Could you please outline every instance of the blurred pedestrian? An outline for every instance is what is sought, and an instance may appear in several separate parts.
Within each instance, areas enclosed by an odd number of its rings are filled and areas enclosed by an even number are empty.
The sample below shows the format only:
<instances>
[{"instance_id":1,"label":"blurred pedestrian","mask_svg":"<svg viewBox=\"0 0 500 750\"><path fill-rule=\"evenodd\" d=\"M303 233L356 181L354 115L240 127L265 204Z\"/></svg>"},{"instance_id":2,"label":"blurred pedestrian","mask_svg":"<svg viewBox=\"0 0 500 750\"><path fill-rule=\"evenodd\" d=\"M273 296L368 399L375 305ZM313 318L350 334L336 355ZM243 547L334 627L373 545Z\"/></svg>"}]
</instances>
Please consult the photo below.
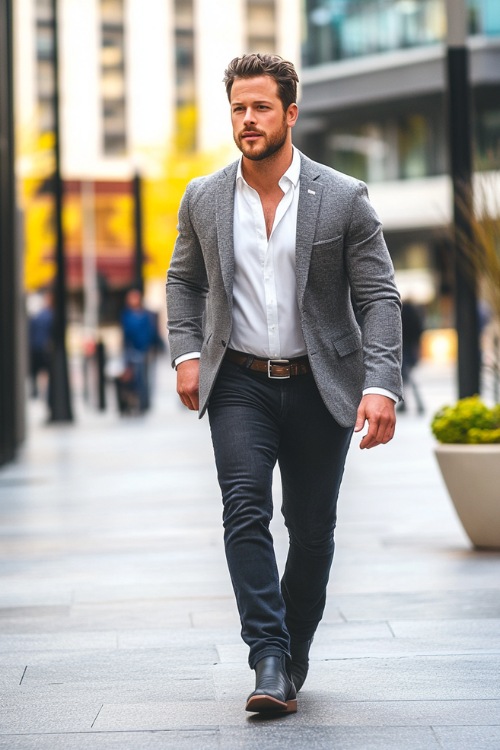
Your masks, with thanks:
<instances>
[{"instance_id":1,"label":"blurred pedestrian","mask_svg":"<svg viewBox=\"0 0 500 750\"><path fill-rule=\"evenodd\" d=\"M400 329L400 301L380 223L370 205L365 184L311 161L292 146L291 133L298 114L296 95L298 77L292 64L275 55L250 54L233 60L224 74L235 141L243 156L216 174L190 182L179 210L179 231L167 280L169 339L180 399L191 410L208 411L223 505L226 555L242 624L242 637L249 647L249 664L256 674L256 685L245 706L251 712L295 712L297 691L307 677L309 648L325 607L326 588L333 556L337 498L352 432L369 427L359 446L367 449L390 441L395 431L395 404L401 396ZM282 510L291 540L281 586L269 526L272 515L272 475L276 462L280 465L283 493ZM363 321L363 337L354 315L351 294Z\"/></svg>"},{"instance_id":2,"label":"blurred pedestrian","mask_svg":"<svg viewBox=\"0 0 500 750\"><path fill-rule=\"evenodd\" d=\"M149 409L151 404L151 393L149 379L149 361L150 353L158 342L158 334L155 315L144 308L141 290L131 289L126 296L124 309L121 316L121 322L123 337L124 359L125 371L122 377L122 384L134 398L134 406L131 410L143 413Z\"/></svg>"},{"instance_id":3,"label":"blurred pedestrian","mask_svg":"<svg viewBox=\"0 0 500 750\"><path fill-rule=\"evenodd\" d=\"M29 318L28 327L29 353L30 393L32 398L37 398L40 394L40 375L46 380L44 388L46 392L53 346L53 327L54 323L53 294L48 291L43 294L42 308Z\"/></svg>"},{"instance_id":4,"label":"blurred pedestrian","mask_svg":"<svg viewBox=\"0 0 500 750\"><path fill-rule=\"evenodd\" d=\"M413 371L420 359L421 351L421 339L424 328L422 313L417 305L409 299L403 300L402 311L402 328L403 346L402 375L405 397L411 387L415 400L418 414L423 414L425 411L424 403L419 390ZM407 410L406 398L398 406L398 411L403 412Z\"/></svg>"}]
</instances>

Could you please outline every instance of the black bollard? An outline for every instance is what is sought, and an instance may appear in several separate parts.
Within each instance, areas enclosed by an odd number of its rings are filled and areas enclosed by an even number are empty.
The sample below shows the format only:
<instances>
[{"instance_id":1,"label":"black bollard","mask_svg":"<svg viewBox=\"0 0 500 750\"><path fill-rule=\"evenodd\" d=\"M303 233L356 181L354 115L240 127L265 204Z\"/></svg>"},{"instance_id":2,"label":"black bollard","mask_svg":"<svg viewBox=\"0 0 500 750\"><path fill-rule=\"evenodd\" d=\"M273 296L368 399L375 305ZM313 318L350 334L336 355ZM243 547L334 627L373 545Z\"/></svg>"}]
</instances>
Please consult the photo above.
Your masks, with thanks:
<instances>
[{"instance_id":1,"label":"black bollard","mask_svg":"<svg viewBox=\"0 0 500 750\"><path fill-rule=\"evenodd\" d=\"M103 342L99 341L96 346L97 379L98 385L98 411L106 411L106 391L105 368L105 347Z\"/></svg>"}]
</instances>

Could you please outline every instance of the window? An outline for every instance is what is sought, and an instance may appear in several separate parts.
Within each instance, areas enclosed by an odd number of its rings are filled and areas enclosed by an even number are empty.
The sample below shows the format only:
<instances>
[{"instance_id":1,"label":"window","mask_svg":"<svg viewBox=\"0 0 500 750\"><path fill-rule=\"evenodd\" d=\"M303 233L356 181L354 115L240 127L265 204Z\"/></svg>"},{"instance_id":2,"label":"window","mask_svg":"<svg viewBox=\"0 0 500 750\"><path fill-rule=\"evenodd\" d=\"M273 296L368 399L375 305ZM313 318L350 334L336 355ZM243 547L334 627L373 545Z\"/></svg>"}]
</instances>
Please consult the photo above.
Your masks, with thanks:
<instances>
[{"instance_id":1,"label":"window","mask_svg":"<svg viewBox=\"0 0 500 750\"><path fill-rule=\"evenodd\" d=\"M124 52L125 33L123 0L100 0L101 28L101 46L100 57L101 79L100 85L101 93L101 105L103 129L103 150L105 155L115 156L124 154L127 148L126 117L125 57Z\"/></svg>"},{"instance_id":2,"label":"window","mask_svg":"<svg viewBox=\"0 0 500 750\"><path fill-rule=\"evenodd\" d=\"M357 127L340 129L332 132L327 139L328 164L336 169L366 181L377 181L388 179L390 171L390 144L386 141L387 135L379 124L371 123Z\"/></svg>"},{"instance_id":3,"label":"window","mask_svg":"<svg viewBox=\"0 0 500 750\"><path fill-rule=\"evenodd\" d=\"M176 81L176 142L179 151L190 152L196 150L197 130L196 99L194 17L193 0L175 0L174 6L175 18L175 49Z\"/></svg>"},{"instance_id":4,"label":"window","mask_svg":"<svg viewBox=\"0 0 500 750\"><path fill-rule=\"evenodd\" d=\"M331 61L380 53L385 51L432 44L442 40L445 33L445 9L443 0L306 0L304 9L306 36L303 51L304 65L315 65Z\"/></svg>"},{"instance_id":5,"label":"window","mask_svg":"<svg viewBox=\"0 0 500 750\"><path fill-rule=\"evenodd\" d=\"M469 0L470 33L474 34L495 35L500 35L500 3L496 0Z\"/></svg>"},{"instance_id":6,"label":"window","mask_svg":"<svg viewBox=\"0 0 500 750\"><path fill-rule=\"evenodd\" d=\"M247 0L247 49L249 52L272 53L276 52L275 21L275 4L274 0Z\"/></svg>"},{"instance_id":7,"label":"window","mask_svg":"<svg viewBox=\"0 0 500 750\"><path fill-rule=\"evenodd\" d=\"M55 87L54 50L52 4L49 0L36 0L35 13L36 65L36 79L38 106L38 129L41 134L54 131L54 101Z\"/></svg>"},{"instance_id":8,"label":"window","mask_svg":"<svg viewBox=\"0 0 500 750\"><path fill-rule=\"evenodd\" d=\"M325 155L318 158L336 169L368 182L418 178L439 173L439 166L433 155L437 151L435 142L438 128L431 117L421 114L395 115L385 120L368 122L361 124L350 122L343 127L334 126L326 132L324 137Z\"/></svg>"},{"instance_id":9,"label":"window","mask_svg":"<svg viewBox=\"0 0 500 750\"><path fill-rule=\"evenodd\" d=\"M485 109L478 111L476 118L476 130L477 134L476 143L476 168L485 170L496 169L500 169L500 106L495 109Z\"/></svg>"},{"instance_id":10,"label":"window","mask_svg":"<svg viewBox=\"0 0 500 750\"><path fill-rule=\"evenodd\" d=\"M419 178L427 175L431 172L429 156L429 124L425 117L421 115L410 115L400 120L398 130L398 148L399 176L404 179Z\"/></svg>"}]
</instances>

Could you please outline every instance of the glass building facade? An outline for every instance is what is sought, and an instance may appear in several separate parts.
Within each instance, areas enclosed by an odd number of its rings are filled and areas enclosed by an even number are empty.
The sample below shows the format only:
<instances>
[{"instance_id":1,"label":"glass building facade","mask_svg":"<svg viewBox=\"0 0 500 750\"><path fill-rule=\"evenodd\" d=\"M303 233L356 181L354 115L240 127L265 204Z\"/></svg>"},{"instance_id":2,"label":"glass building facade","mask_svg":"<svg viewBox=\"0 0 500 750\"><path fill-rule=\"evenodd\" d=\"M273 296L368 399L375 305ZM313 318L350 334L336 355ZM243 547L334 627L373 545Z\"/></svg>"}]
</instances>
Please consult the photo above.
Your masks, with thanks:
<instances>
[{"instance_id":1,"label":"glass building facade","mask_svg":"<svg viewBox=\"0 0 500 750\"><path fill-rule=\"evenodd\" d=\"M304 22L301 111L293 141L310 157L370 184L370 194L382 202L384 230L402 292L418 290L419 298L426 311L428 327L453 327L453 305L454 269L446 218L448 209L444 177L449 174L449 137L445 48L446 34L446 0L303 0ZM474 170L500 171L500 0L467 0L469 30L469 76L471 92Z\"/></svg>"},{"instance_id":2,"label":"glass building facade","mask_svg":"<svg viewBox=\"0 0 500 750\"><path fill-rule=\"evenodd\" d=\"M305 0L305 25L306 33L303 48L303 66L309 66L396 50L435 44L444 41L446 32L446 17L445 0ZM500 2L496 0L468 0L470 33L495 36L500 34Z\"/></svg>"},{"instance_id":3,"label":"glass building facade","mask_svg":"<svg viewBox=\"0 0 500 750\"><path fill-rule=\"evenodd\" d=\"M309 139L308 147L313 156L342 171L369 182L404 180L434 176L447 173L446 113L444 96L416 96L410 91L395 101L381 100L375 106L338 107L335 103L329 113L323 112L323 127ZM346 63L376 55L378 59L401 50L442 45L446 35L446 0L306 0L304 6L306 17L304 27L303 66L305 70L332 63ZM491 83L473 87L474 150L475 170L500 169L500 87ZM500 0L468 0L470 34L488 39L500 37ZM373 92L367 91L366 102Z\"/></svg>"}]
</instances>

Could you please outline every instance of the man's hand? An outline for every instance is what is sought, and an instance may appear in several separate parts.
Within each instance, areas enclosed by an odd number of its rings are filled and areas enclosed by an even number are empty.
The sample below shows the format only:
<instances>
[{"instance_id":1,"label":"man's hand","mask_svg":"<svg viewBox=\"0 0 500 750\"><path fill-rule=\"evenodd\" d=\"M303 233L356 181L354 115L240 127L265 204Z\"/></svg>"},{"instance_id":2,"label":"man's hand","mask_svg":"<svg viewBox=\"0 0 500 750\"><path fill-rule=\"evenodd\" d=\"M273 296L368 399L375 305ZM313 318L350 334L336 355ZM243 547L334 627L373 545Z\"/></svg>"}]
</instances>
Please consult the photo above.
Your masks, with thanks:
<instances>
[{"instance_id":1,"label":"man's hand","mask_svg":"<svg viewBox=\"0 0 500 750\"><path fill-rule=\"evenodd\" d=\"M375 447L379 445L388 443L394 437L396 419L395 408L395 402L390 398L382 395L372 394L368 394L362 397L357 414L357 420L355 426L355 433L362 430L366 421L368 421L368 433L361 439L360 448L362 449Z\"/></svg>"},{"instance_id":2,"label":"man's hand","mask_svg":"<svg viewBox=\"0 0 500 750\"><path fill-rule=\"evenodd\" d=\"M191 359L180 363L176 368L177 374L177 392L183 404L190 410L198 410L199 406L199 359Z\"/></svg>"}]
</instances>

